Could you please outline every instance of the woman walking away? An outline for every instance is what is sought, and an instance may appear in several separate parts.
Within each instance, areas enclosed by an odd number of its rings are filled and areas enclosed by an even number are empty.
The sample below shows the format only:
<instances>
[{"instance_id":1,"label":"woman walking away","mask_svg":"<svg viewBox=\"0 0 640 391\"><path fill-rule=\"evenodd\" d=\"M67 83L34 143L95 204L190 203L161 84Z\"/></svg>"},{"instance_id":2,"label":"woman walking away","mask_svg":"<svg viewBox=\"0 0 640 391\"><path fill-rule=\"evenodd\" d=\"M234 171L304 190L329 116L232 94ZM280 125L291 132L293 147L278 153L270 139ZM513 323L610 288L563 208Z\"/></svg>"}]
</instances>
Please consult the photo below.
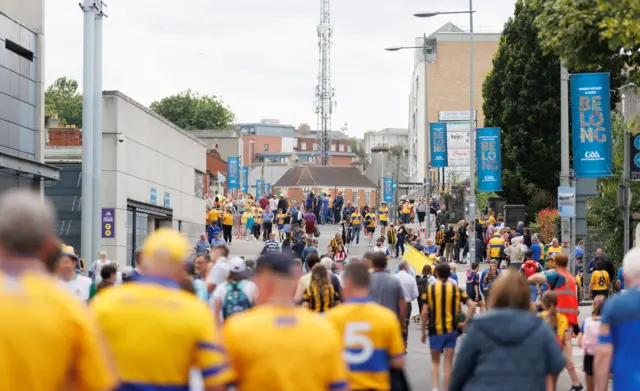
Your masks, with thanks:
<instances>
[{"instance_id":1,"label":"woman walking away","mask_svg":"<svg viewBox=\"0 0 640 391\"><path fill-rule=\"evenodd\" d=\"M593 301L592 316L584 320L581 328L581 332L578 338L578 343L584 350L584 354L583 369L585 373L586 391L594 391L595 389L594 384L593 369L595 350L598 343L599 332L601 323L601 311L605 300L605 296L596 296Z\"/></svg>"},{"instance_id":2,"label":"woman walking away","mask_svg":"<svg viewBox=\"0 0 640 391\"><path fill-rule=\"evenodd\" d=\"M329 272L326 267L319 263L313 266L311 274L311 281L310 286L304 291L302 302L304 307L309 309L314 312L324 313L338 304L340 299L339 294L334 288L329 277Z\"/></svg>"},{"instance_id":3,"label":"woman walking away","mask_svg":"<svg viewBox=\"0 0 640 391\"><path fill-rule=\"evenodd\" d=\"M395 247L395 255L400 258L404 255L405 249L405 240L407 232L406 231L402 220L398 220L397 225L396 233L396 237L397 241Z\"/></svg>"},{"instance_id":4,"label":"woman walking away","mask_svg":"<svg viewBox=\"0 0 640 391\"><path fill-rule=\"evenodd\" d=\"M556 293L552 291L547 291L542 297L541 303L543 311L538 314L540 318L544 319L554 332L558 346L564 351L564 347L568 344L571 344L571 332L568 320L565 315L558 312L558 298ZM547 390L556 390L558 375L554 375L547 378ZM573 391L575 387L570 390Z\"/></svg>"},{"instance_id":5,"label":"woman walking away","mask_svg":"<svg viewBox=\"0 0 640 391\"><path fill-rule=\"evenodd\" d=\"M489 310L484 314L476 316L469 324L466 337L457 355L451 378L450 391L510 391L514 390L525 391L545 390L546 378L550 375L556 376L564 369L565 361L562 352L552 332L542 319L535 316L530 310L530 293L526 279L515 271L506 270L492 287L490 300L488 304Z\"/></svg>"}]
</instances>

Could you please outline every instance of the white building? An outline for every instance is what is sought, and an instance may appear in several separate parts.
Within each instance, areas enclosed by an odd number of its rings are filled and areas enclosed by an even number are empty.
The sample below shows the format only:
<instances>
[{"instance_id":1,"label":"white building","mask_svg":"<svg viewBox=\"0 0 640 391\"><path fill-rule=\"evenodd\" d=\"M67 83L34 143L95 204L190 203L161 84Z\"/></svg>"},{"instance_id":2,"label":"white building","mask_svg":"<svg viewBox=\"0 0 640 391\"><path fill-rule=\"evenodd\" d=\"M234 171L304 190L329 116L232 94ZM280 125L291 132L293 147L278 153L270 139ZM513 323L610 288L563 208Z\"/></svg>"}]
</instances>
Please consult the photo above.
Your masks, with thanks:
<instances>
[{"instance_id":1,"label":"white building","mask_svg":"<svg viewBox=\"0 0 640 391\"><path fill-rule=\"evenodd\" d=\"M204 176L206 171L206 147L203 142L118 91L105 91L103 95L103 118L102 209L103 213L102 236L102 248L108 253L110 258L122 264L131 264L135 249L141 246L147 234L161 227L172 227L183 232L193 244L205 230ZM62 239L80 251L80 207L79 198L81 191L79 165L81 161L81 147L46 147L47 162L62 168L62 180L45 190L45 194L52 199L58 210L58 223ZM110 224L105 217L111 208L115 212L114 221ZM93 259L94 255L80 254L87 259Z\"/></svg>"},{"instance_id":2,"label":"white building","mask_svg":"<svg viewBox=\"0 0 640 391\"><path fill-rule=\"evenodd\" d=\"M377 131L367 131L364 135L364 147L366 152L371 154L371 148L380 147L391 147L397 145L401 145L407 148L409 144L409 133L408 129L388 128ZM369 161L371 164L371 155L369 157Z\"/></svg>"},{"instance_id":3,"label":"white building","mask_svg":"<svg viewBox=\"0 0 640 391\"><path fill-rule=\"evenodd\" d=\"M44 69L44 0L0 0L0 191L13 187L22 187L40 190L42 180L55 180L59 178L59 173L55 168L44 164Z\"/></svg>"}]
</instances>

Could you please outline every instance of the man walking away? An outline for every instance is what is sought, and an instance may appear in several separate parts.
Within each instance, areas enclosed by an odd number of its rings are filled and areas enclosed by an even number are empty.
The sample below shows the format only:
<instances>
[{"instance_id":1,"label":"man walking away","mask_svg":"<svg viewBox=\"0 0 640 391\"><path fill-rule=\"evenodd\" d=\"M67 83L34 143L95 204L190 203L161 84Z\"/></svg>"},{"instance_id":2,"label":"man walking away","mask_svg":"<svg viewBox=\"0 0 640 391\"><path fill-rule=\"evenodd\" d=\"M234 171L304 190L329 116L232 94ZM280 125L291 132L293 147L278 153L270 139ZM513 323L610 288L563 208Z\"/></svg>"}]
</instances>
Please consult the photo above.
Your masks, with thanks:
<instances>
[{"instance_id":1,"label":"man walking away","mask_svg":"<svg viewBox=\"0 0 640 391\"><path fill-rule=\"evenodd\" d=\"M419 297L419 292L416 279L410 273L410 265L404 261L399 264L399 270L396 276L402 284L404 289L403 291L405 295L404 298L406 303L407 309L406 315L404 321L403 331L402 335L406 346L408 339L408 325L409 325L412 312L412 302Z\"/></svg>"},{"instance_id":2,"label":"man walking away","mask_svg":"<svg viewBox=\"0 0 640 391\"><path fill-rule=\"evenodd\" d=\"M391 275L387 269L387 257L384 253L376 252L369 255L374 270L371 276L371 296L377 303L386 307L394 312L402 325L407 315L407 307L403 285L397 277Z\"/></svg>"}]
</instances>

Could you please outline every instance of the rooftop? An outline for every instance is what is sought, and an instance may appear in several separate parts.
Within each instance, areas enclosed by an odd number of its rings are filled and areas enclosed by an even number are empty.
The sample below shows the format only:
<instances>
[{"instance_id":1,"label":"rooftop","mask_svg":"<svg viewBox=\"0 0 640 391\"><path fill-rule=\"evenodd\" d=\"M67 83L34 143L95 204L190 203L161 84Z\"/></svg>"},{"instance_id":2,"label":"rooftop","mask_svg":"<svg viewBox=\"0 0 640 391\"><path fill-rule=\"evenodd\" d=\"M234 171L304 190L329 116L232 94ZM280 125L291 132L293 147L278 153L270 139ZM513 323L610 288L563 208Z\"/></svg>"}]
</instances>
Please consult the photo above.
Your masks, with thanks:
<instances>
[{"instance_id":1,"label":"rooftop","mask_svg":"<svg viewBox=\"0 0 640 391\"><path fill-rule=\"evenodd\" d=\"M311 166L306 165L291 167L274 185L274 187L317 187L315 186L330 187L365 188L375 189L378 186L354 167L312 166Z\"/></svg>"}]
</instances>

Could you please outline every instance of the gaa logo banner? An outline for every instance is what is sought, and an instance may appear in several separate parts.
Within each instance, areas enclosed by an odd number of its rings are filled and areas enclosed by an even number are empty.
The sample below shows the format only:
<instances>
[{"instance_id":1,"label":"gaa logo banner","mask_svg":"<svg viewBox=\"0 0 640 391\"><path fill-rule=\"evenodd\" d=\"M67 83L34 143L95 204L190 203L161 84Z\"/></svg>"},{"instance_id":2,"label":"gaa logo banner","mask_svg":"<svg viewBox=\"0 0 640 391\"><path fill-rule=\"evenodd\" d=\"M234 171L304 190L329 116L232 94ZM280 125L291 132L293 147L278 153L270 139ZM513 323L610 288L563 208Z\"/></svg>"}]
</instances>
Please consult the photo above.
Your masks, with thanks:
<instances>
[{"instance_id":1,"label":"gaa logo banner","mask_svg":"<svg viewBox=\"0 0 640 391\"><path fill-rule=\"evenodd\" d=\"M610 86L609 73L592 73L590 74L579 74L571 75L572 136L574 162L573 167L576 178L593 178L613 176L611 130Z\"/></svg>"},{"instance_id":2,"label":"gaa logo banner","mask_svg":"<svg viewBox=\"0 0 640 391\"><path fill-rule=\"evenodd\" d=\"M430 133L430 153L431 159L430 163L432 168L438 168L447 167L448 165L447 136L446 123L441 122L437 123L429 123Z\"/></svg>"},{"instance_id":3,"label":"gaa logo banner","mask_svg":"<svg viewBox=\"0 0 640 391\"><path fill-rule=\"evenodd\" d=\"M501 139L500 128L478 128L476 135L476 149L478 177L478 192L495 192L502 191L501 178Z\"/></svg>"}]
</instances>

